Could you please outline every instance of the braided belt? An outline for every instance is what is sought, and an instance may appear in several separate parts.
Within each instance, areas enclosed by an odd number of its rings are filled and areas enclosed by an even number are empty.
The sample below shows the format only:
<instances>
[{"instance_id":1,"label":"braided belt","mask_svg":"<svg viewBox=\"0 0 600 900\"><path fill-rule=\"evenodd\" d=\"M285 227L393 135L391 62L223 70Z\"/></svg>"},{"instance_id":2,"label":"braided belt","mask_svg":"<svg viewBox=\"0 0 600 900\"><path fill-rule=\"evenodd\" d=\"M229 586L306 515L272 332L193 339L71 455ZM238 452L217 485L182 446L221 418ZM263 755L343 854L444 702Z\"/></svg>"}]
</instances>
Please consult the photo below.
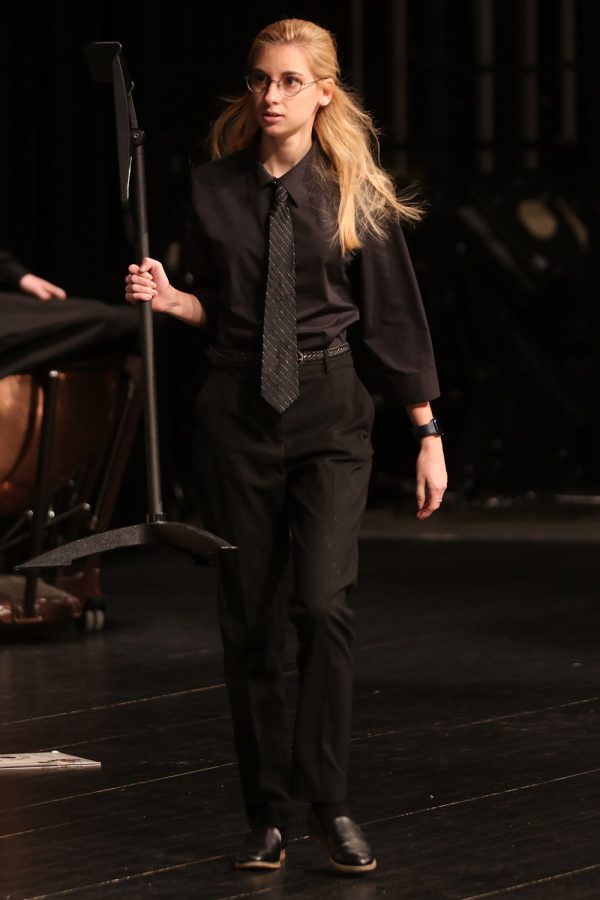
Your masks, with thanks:
<instances>
[{"instance_id":1,"label":"braided belt","mask_svg":"<svg viewBox=\"0 0 600 900\"><path fill-rule=\"evenodd\" d=\"M257 352L245 351L210 346L207 351L208 358L216 365L220 365L236 367L248 367L259 366L261 362L261 354ZM327 358L335 358L349 353L352 347L347 343L343 343L336 346L320 350L297 352L298 365L303 365L308 363L321 361Z\"/></svg>"}]
</instances>

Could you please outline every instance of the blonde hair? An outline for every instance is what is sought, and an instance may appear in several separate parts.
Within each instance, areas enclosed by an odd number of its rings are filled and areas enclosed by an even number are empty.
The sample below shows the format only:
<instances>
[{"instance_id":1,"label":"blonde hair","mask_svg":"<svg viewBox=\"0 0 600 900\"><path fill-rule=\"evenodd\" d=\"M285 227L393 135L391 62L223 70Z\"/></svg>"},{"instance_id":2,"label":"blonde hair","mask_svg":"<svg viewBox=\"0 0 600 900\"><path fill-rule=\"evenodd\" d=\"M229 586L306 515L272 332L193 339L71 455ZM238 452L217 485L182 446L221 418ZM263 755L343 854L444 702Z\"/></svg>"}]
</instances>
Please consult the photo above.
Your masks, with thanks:
<instances>
[{"instance_id":1,"label":"blonde hair","mask_svg":"<svg viewBox=\"0 0 600 900\"><path fill-rule=\"evenodd\" d=\"M340 73L335 40L331 33L314 23L299 19L284 19L266 27L254 39L247 57L251 68L263 49L278 44L296 45L305 51L316 80L332 78L336 84L329 103L319 108L314 123L313 130L325 158L321 176L339 187L339 197L335 236L344 254L361 247L367 233L383 239L388 224L395 217L414 222L422 218L422 210L409 195L398 196L391 178L380 166L378 133L370 115L364 110L355 94L340 82ZM251 144L258 130L251 97L247 94L231 101L213 124L210 137L212 156L216 158L244 149Z\"/></svg>"}]
</instances>

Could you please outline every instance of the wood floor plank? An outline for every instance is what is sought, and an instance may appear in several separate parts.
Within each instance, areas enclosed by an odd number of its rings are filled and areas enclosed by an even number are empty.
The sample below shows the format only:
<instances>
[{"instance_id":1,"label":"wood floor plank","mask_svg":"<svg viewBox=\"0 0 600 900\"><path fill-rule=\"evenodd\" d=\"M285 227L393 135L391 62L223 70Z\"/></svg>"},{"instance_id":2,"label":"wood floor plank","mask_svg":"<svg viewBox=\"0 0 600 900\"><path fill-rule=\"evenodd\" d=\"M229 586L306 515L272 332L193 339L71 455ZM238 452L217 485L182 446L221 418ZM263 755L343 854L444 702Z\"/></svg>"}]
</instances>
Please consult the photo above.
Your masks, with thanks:
<instances>
[{"instance_id":1,"label":"wood floor plank","mask_svg":"<svg viewBox=\"0 0 600 900\"><path fill-rule=\"evenodd\" d=\"M0 640L0 752L56 748L103 761L102 771L0 776L0 898L14 900L38 897L214 898L257 897L346 898L405 897L409 900L459 900L487 896L588 898L600 896L600 858L597 842L600 789L600 662L597 651L596 563L587 545L492 545L396 544L370 542L362 547L362 577L354 598L357 634L356 690L351 763L351 803L376 849L381 866L373 878L352 881L335 876L318 848L305 839L304 807L294 805L293 836L284 872L265 876L232 871L231 855L244 832L214 604L214 573L171 554L127 556L107 562L104 579L111 596L112 622L105 633L85 638L67 630ZM291 708L295 695L293 630L289 629L286 684Z\"/></svg>"},{"instance_id":2,"label":"wood floor plank","mask_svg":"<svg viewBox=\"0 0 600 900\"><path fill-rule=\"evenodd\" d=\"M321 849L301 836L292 842L288 852L288 862L282 875L249 875L232 871L230 857L239 835L230 834L218 842L223 855L197 852L200 842L194 839L194 818L150 824L130 821L107 821L102 829L81 828L67 839L73 857L68 870L72 895L79 897L98 896L116 896L127 885L126 897L142 897L151 887L155 896L178 896L168 893L172 877L178 880L179 897L194 897L202 884L202 898L241 896L256 889L287 897L367 897L385 894L410 900L462 900L487 892L521 890L543 878L558 881L568 870L586 875L586 883L600 885L600 859L597 841L600 812L581 808L580 793L600 800L600 777L596 774L585 778L576 791L562 781L545 790L480 799L475 808L462 805L419 812L403 818L392 828L389 821L364 826L377 852L380 867L375 875L359 884L334 876ZM56 896L60 893L34 889L41 879L39 871L30 873L30 887L10 886L10 898ZM91 863L84 860L87 855L103 853L112 870L111 878L89 879ZM49 846L39 863L50 865L52 850Z\"/></svg>"},{"instance_id":3,"label":"wood floor plank","mask_svg":"<svg viewBox=\"0 0 600 900\"><path fill-rule=\"evenodd\" d=\"M585 704L449 729L437 725L356 736L353 742L351 761L352 791L367 816L372 804L380 805L380 790L384 790L390 808L396 804L429 805L429 799L446 800L517 787L595 767L600 755L597 707ZM233 763L229 723L217 718L180 721L166 725L155 725L119 735L97 744L73 745L68 750L103 760L103 771L4 774L0 780L3 786L1 824L15 808L42 807L45 802L55 803L63 797L104 791L114 785L124 789L158 778L181 778L200 769L208 770Z\"/></svg>"}]
</instances>

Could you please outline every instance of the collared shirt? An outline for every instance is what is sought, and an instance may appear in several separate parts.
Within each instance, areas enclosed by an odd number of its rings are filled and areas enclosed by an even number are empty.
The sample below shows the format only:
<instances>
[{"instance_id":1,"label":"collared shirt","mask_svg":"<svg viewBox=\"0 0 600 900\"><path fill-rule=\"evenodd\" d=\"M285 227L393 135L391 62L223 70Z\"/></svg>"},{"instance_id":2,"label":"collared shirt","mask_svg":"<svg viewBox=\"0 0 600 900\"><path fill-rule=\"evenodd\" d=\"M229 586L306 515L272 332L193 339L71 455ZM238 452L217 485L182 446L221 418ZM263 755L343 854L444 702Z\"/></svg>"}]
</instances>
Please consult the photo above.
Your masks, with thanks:
<instances>
[{"instance_id":1,"label":"collared shirt","mask_svg":"<svg viewBox=\"0 0 600 900\"><path fill-rule=\"evenodd\" d=\"M298 164L278 179L288 191L295 246L297 333L299 351L321 349L346 338L349 327L356 324L364 345L394 396L402 403L415 403L437 398L439 390L429 331L418 287L400 224L391 224L386 240L367 237L361 249L343 258L338 244L331 240L337 211L314 172L315 155L321 151L316 142ZM273 176L259 162L255 144L244 151L199 166L193 171L191 212L186 237L187 265L194 278L194 290L206 311L208 323L221 347L260 351L267 268L266 255Z\"/></svg>"}]
</instances>

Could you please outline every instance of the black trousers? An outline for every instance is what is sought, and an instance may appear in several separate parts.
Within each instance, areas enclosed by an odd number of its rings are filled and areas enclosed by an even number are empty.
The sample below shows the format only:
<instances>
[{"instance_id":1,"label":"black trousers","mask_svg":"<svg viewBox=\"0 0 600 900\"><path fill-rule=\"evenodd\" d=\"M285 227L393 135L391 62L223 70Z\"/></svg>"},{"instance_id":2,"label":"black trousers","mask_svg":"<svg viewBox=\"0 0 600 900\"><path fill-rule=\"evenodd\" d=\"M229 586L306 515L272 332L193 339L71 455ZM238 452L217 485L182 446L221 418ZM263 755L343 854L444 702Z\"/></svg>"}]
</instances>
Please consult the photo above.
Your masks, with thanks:
<instances>
[{"instance_id":1,"label":"black trousers","mask_svg":"<svg viewBox=\"0 0 600 900\"><path fill-rule=\"evenodd\" d=\"M346 798L353 683L353 615L347 596L357 578L357 539L371 472L373 401L355 373L351 354L300 366L300 397L281 415L260 398L257 370L213 368L199 393L196 410L199 500L205 526L239 547L239 553L221 554L219 569L219 620L224 649L225 678L231 707L238 764L247 817L251 826L263 822L287 826L289 797L316 802L339 802ZM297 659L299 694L291 745L288 736L282 672L285 622L289 614L296 628L298 640ZM290 563L293 588L289 604L279 588L286 566Z\"/></svg>"}]
</instances>

